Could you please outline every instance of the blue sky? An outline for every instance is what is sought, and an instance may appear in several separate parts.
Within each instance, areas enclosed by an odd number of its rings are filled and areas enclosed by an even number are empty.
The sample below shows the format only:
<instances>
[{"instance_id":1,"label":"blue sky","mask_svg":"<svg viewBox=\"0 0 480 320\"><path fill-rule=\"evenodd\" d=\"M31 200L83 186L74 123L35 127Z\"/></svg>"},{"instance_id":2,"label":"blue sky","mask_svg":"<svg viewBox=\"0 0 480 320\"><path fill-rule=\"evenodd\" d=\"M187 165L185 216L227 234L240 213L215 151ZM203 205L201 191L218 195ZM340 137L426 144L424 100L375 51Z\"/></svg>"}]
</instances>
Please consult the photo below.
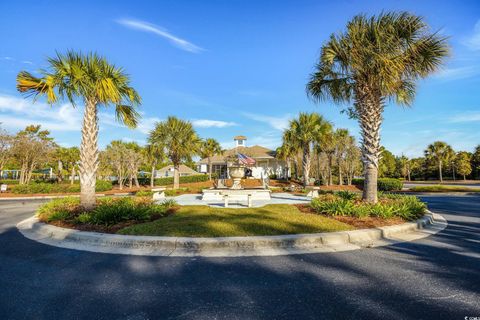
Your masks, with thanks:
<instances>
[{"instance_id":1,"label":"blue sky","mask_svg":"<svg viewBox=\"0 0 480 320\"><path fill-rule=\"evenodd\" d=\"M320 47L332 33L343 29L347 21L357 13L376 14L384 10L404 10L424 16L432 28L450 37L452 55L439 73L421 82L413 108L404 108L393 105L387 107L382 132L382 144L397 155L420 156L427 144L435 140L445 140L457 150L472 150L480 141L480 2L473 1L203 1L1 1L0 6L0 115L1 126L13 132L31 123L39 123L49 130L59 143L66 146L79 145L82 108L74 109L66 103L50 107L40 100L34 104L15 91L15 76L21 70L35 71L45 66L46 57L68 49L98 52L126 70L132 76L132 83L142 97L142 123L135 131L124 128L115 123L111 109L102 109L100 116L100 146L105 146L112 139L134 140L143 143L154 123L173 115L192 121L200 136L217 138L226 148L233 145L232 137L239 134L248 136L248 145L258 144L273 148L280 144L282 130L299 111L315 111L321 113L337 127L347 128L358 137L358 124L340 112L341 108L330 103L315 104L306 98L305 85L317 59Z\"/></svg>"}]
</instances>

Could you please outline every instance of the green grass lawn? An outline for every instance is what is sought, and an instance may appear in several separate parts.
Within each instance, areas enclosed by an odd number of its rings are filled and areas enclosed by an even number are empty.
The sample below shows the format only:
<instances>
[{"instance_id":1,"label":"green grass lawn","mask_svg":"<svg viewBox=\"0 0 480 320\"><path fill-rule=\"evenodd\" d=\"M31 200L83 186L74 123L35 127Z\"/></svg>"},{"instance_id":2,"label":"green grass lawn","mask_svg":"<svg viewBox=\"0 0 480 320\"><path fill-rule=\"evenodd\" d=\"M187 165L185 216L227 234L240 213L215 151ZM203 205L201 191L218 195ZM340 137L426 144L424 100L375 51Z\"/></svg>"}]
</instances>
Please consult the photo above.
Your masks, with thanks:
<instances>
[{"instance_id":1,"label":"green grass lawn","mask_svg":"<svg viewBox=\"0 0 480 320\"><path fill-rule=\"evenodd\" d=\"M437 185L433 185L431 186L417 186L410 188L410 191L421 192L480 192L480 188L472 188L460 186L449 186Z\"/></svg>"},{"instance_id":2,"label":"green grass lawn","mask_svg":"<svg viewBox=\"0 0 480 320\"><path fill-rule=\"evenodd\" d=\"M214 208L206 206L182 206L175 214L150 222L135 225L122 229L117 233L132 235L179 236L188 237L212 237L235 236L274 235L341 231L354 229L352 226L320 215L302 213L295 206L287 205L269 205L259 208L234 209L230 208Z\"/></svg>"}]
</instances>

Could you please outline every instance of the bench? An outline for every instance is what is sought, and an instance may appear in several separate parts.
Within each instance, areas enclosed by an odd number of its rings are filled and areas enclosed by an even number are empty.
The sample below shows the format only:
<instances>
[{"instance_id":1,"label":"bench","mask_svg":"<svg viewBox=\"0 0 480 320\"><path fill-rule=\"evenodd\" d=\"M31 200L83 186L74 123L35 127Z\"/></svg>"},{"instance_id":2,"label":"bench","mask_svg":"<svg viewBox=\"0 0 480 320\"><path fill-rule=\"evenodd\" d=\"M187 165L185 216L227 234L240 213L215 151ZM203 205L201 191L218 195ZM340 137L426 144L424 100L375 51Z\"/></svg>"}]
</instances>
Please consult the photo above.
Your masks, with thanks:
<instances>
[{"instance_id":1,"label":"bench","mask_svg":"<svg viewBox=\"0 0 480 320\"><path fill-rule=\"evenodd\" d=\"M159 187L157 188L152 188L151 190L153 193L153 200L161 200L165 199L165 193L166 187Z\"/></svg>"},{"instance_id":2,"label":"bench","mask_svg":"<svg viewBox=\"0 0 480 320\"><path fill-rule=\"evenodd\" d=\"M307 193L307 197L316 198L318 198L319 194L320 187L316 186L312 187L308 187L305 189L309 190L308 195Z\"/></svg>"},{"instance_id":3,"label":"bench","mask_svg":"<svg viewBox=\"0 0 480 320\"><path fill-rule=\"evenodd\" d=\"M252 195L257 192L255 191L257 190L230 190L226 191L220 191L220 194L223 198L224 202L224 206L227 208L229 204L229 198L230 196L239 195L246 195L247 197L247 203L248 207L252 207Z\"/></svg>"}]
</instances>

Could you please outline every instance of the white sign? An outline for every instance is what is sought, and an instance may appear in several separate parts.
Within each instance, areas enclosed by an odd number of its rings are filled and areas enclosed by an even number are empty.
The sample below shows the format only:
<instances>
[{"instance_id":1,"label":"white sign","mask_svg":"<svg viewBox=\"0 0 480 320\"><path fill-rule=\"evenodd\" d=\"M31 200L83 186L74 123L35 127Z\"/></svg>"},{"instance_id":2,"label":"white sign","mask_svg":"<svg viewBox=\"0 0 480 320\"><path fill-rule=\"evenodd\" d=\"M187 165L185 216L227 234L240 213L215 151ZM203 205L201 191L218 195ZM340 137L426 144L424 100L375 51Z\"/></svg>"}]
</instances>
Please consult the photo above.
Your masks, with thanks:
<instances>
[{"instance_id":1,"label":"white sign","mask_svg":"<svg viewBox=\"0 0 480 320\"><path fill-rule=\"evenodd\" d=\"M0 187L0 192L6 192L7 190L7 185L6 184L2 184Z\"/></svg>"}]
</instances>

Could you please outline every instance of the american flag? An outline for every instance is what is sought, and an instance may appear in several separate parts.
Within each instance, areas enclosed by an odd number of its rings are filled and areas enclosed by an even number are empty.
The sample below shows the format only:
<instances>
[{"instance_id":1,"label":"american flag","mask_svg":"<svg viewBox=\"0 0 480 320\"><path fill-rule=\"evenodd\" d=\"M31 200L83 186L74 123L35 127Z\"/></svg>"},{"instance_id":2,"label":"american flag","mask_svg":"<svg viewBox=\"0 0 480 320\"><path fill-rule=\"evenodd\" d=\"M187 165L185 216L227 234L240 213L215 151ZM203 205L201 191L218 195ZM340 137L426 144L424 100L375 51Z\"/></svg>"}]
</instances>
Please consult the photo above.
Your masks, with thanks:
<instances>
[{"instance_id":1,"label":"american flag","mask_svg":"<svg viewBox=\"0 0 480 320\"><path fill-rule=\"evenodd\" d=\"M244 154L240 153L237 154L237 155L240 162L245 165L253 165L257 162L254 159Z\"/></svg>"}]
</instances>

